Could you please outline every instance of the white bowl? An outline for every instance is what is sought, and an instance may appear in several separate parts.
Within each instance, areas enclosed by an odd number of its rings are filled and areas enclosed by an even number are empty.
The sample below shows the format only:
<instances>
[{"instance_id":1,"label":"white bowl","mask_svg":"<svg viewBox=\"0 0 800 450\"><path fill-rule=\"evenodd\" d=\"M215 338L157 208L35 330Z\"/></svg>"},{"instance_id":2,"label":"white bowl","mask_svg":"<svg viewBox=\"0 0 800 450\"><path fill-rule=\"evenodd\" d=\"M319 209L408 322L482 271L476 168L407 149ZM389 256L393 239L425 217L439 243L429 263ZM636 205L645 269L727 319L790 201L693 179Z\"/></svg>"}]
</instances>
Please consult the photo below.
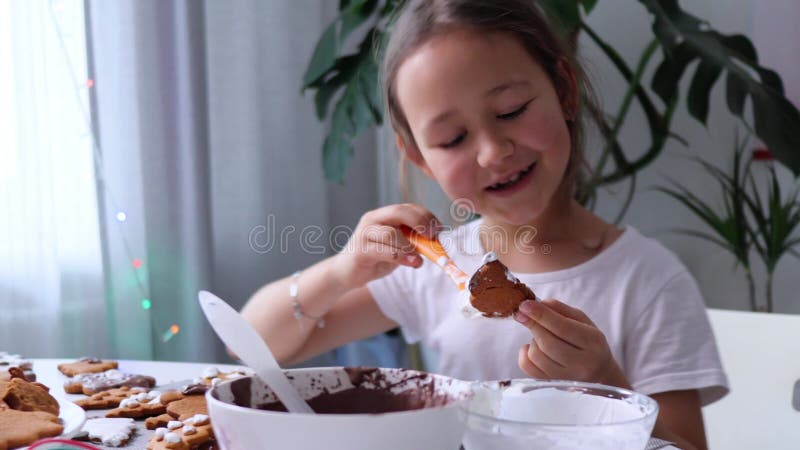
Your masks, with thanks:
<instances>
[{"instance_id":1,"label":"white bowl","mask_svg":"<svg viewBox=\"0 0 800 450\"><path fill-rule=\"evenodd\" d=\"M465 450L546 450L579 449L608 450L642 450L646 446L658 412L658 405L653 399L642 394L615 387L598 384L569 381L550 381L526 379L503 382L488 382L475 385L472 399L465 405L467 428L464 443Z\"/></svg>"},{"instance_id":2,"label":"white bowl","mask_svg":"<svg viewBox=\"0 0 800 450\"><path fill-rule=\"evenodd\" d=\"M465 429L462 406L471 393L470 383L439 375L402 369L371 369L333 367L286 370L287 374L302 396L318 408L313 399L326 393L339 394L356 386L366 389L377 390L390 396L389 400L419 394L431 404L418 409L394 412L372 413L350 413L296 414L258 409L251 406L276 402L273 393L258 378L248 377L221 382L206 393L208 408L215 434L222 450L253 450L263 448L274 450L348 450L371 449L394 450L427 449L455 450L459 448Z\"/></svg>"}]
</instances>

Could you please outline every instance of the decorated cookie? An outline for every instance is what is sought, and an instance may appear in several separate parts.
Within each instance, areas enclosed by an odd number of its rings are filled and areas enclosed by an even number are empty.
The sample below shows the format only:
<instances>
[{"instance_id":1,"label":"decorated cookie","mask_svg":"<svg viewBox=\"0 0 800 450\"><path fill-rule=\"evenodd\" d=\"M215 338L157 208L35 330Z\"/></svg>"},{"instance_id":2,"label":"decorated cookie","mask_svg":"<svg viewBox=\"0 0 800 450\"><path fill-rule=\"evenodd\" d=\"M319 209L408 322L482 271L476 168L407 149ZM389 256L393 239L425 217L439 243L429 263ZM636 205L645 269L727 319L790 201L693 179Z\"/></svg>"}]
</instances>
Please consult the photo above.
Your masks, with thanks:
<instances>
[{"instance_id":1,"label":"decorated cookie","mask_svg":"<svg viewBox=\"0 0 800 450\"><path fill-rule=\"evenodd\" d=\"M39 383L31 382L21 378L13 378L9 381L0 381L0 402L10 409L22 411L43 411L57 416L59 413L59 406L57 401L48 392L47 387Z\"/></svg>"},{"instance_id":2,"label":"decorated cookie","mask_svg":"<svg viewBox=\"0 0 800 450\"><path fill-rule=\"evenodd\" d=\"M0 381L9 381L12 377L9 371L10 368L17 368L21 370L25 378L29 381L36 381L36 376L32 370L32 363L17 354L11 354L0 350Z\"/></svg>"},{"instance_id":3,"label":"decorated cookie","mask_svg":"<svg viewBox=\"0 0 800 450\"><path fill-rule=\"evenodd\" d=\"M155 379L149 376L124 373L114 369L99 373L93 373L79 374L69 379L64 385L64 390L68 393L82 393L87 395L91 395L106 390L123 387L123 386L134 387L152 388L155 384Z\"/></svg>"},{"instance_id":4,"label":"decorated cookie","mask_svg":"<svg viewBox=\"0 0 800 450\"><path fill-rule=\"evenodd\" d=\"M57 436L63 432L63 427L56 416L52 414L40 411L20 411L8 408L4 409L0 408L0 450L11 449L28 445L42 438Z\"/></svg>"},{"instance_id":5,"label":"decorated cookie","mask_svg":"<svg viewBox=\"0 0 800 450\"><path fill-rule=\"evenodd\" d=\"M188 417L183 420L176 420L168 422L166 427L157 428L147 446L147 450L188 450L202 446L206 446L212 441L214 437L209 418L206 414L198 414Z\"/></svg>"},{"instance_id":6,"label":"decorated cookie","mask_svg":"<svg viewBox=\"0 0 800 450\"><path fill-rule=\"evenodd\" d=\"M167 426L168 422L175 420L175 418L168 414L165 413L157 416L150 417L145 420L145 427L149 430L154 430L158 428L165 427Z\"/></svg>"},{"instance_id":7,"label":"decorated cookie","mask_svg":"<svg viewBox=\"0 0 800 450\"><path fill-rule=\"evenodd\" d=\"M91 358L85 357L71 363L58 364L58 370L60 371L65 375L72 377L79 374L104 372L111 369L117 369L118 365L117 361L107 360L102 360L95 358Z\"/></svg>"},{"instance_id":8,"label":"decorated cookie","mask_svg":"<svg viewBox=\"0 0 800 450\"><path fill-rule=\"evenodd\" d=\"M221 372L215 366L210 366L203 370L202 376L193 380L194 384L204 384L208 386L214 386L222 381L230 379L239 378L248 375L243 371Z\"/></svg>"},{"instance_id":9,"label":"decorated cookie","mask_svg":"<svg viewBox=\"0 0 800 450\"><path fill-rule=\"evenodd\" d=\"M124 387L106 390L94 394L89 397L77 400L74 402L85 410L105 409L117 407L121 401L133 395L147 392L146 388L123 386Z\"/></svg>"},{"instance_id":10,"label":"decorated cookie","mask_svg":"<svg viewBox=\"0 0 800 450\"><path fill-rule=\"evenodd\" d=\"M166 403L163 403L161 398L162 394L158 391L152 391L145 393L139 393L122 400L117 407L106 413L106 417L112 418L117 417L141 418L160 415L166 413Z\"/></svg>"},{"instance_id":11,"label":"decorated cookie","mask_svg":"<svg viewBox=\"0 0 800 450\"><path fill-rule=\"evenodd\" d=\"M166 410L168 414L179 420L183 420L198 414L208 414L205 396L199 395L191 395L185 397L182 399L167 404Z\"/></svg>"},{"instance_id":12,"label":"decorated cookie","mask_svg":"<svg viewBox=\"0 0 800 450\"><path fill-rule=\"evenodd\" d=\"M84 440L88 440L95 443L100 443L105 446L118 447L125 445L130 439L132 434L136 428L133 419L127 418L96 418L92 419L88 419L84 424L80 432L76 435L75 439Z\"/></svg>"}]
</instances>

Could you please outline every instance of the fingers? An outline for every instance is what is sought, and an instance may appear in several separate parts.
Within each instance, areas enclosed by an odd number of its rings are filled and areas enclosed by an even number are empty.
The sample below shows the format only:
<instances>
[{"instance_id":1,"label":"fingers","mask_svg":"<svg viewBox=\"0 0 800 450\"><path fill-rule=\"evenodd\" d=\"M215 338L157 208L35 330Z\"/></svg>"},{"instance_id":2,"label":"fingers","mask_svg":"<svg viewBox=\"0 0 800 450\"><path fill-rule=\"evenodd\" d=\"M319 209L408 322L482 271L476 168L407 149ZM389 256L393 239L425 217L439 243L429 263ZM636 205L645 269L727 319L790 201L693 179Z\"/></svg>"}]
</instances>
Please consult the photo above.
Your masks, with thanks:
<instances>
[{"instance_id":1,"label":"fingers","mask_svg":"<svg viewBox=\"0 0 800 450\"><path fill-rule=\"evenodd\" d=\"M529 359L528 355L530 344L526 344L519 349L518 356L518 365L522 371L532 378L544 379L548 378L547 374L538 367Z\"/></svg>"},{"instance_id":2,"label":"fingers","mask_svg":"<svg viewBox=\"0 0 800 450\"><path fill-rule=\"evenodd\" d=\"M435 237L442 226L440 221L428 210L421 206L410 203L391 205L374 210L366 214L364 218L368 220L368 223L377 224L383 224L395 227L405 225L417 232L431 238Z\"/></svg>"},{"instance_id":3,"label":"fingers","mask_svg":"<svg viewBox=\"0 0 800 450\"><path fill-rule=\"evenodd\" d=\"M580 349L584 349L590 346L597 329L593 324L588 324L573 318L564 315L552 307L552 301L546 300L541 302L531 301L525 301L521 303L516 319L521 323L530 329L534 323L539 325L562 340Z\"/></svg>"},{"instance_id":4,"label":"fingers","mask_svg":"<svg viewBox=\"0 0 800 450\"><path fill-rule=\"evenodd\" d=\"M561 368L567 367L571 361L575 361L581 359L581 350L560 338L534 321L531 321L530 329L533 336L534 347L546 356L550 360ZM554 375L553 370L548 370L549 375ZM540 365L539 367L545 368Z\"/></svg>"},{"instance_id":5,"label":"fingers","mask_svg":"<svg viewBox=\"0 0 800 450\"><path fill-rule=\"evenodd\" d=\"M392 241L398 239L387 236L398 230L388 226L384 226L385 228L381 234L376 232L367 237L367 241L361 245L362 248L356 251L362 251L366 254L371 254L377 256L378 260L412 267L419 267L422 263L422 258L414 252L412 247L398 248Z\"/></svg>"},{"instance_id":6,"label":"fingers","mask_svg":"<svg viewBox=\"0 0 800 450\"><path fill-rule=\"evenodd\" d=\"M575 308L555 299L549 299L542 301L549 307L565 316L583 323L594 326L596 325L591 320L582 310Z\"/></svg>"}]
</instances>

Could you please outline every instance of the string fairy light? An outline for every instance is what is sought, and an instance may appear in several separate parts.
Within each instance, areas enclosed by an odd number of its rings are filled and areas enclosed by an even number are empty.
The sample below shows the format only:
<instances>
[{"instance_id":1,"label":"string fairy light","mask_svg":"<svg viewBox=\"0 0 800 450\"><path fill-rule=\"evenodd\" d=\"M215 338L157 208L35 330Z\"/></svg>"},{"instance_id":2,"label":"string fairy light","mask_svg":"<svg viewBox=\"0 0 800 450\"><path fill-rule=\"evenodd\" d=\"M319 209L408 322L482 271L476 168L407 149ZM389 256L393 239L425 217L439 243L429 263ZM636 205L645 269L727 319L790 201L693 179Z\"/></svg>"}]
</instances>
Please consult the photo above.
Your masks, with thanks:
<instances>
[{"instance_id":1,"label":"string fairy light","mask_svg":"<svg viewBox=\"0 0 800 450\"><path fill-rule=\"evenodd\" d=\"M172 339L172 338L180 332L180 328L177 324L173 324L169 327L170 328L163 333L162 334L162 341L165 343Z\"/></svg>"},{"instance_id":2,"label":"string fairy light","mask_svg":"<svg viewBox=\"0 0 800 450\"><path fill-rule=\"evenodd\" d=\"M105 166L101 146L87 108L82 100L80 87L91 91L96 85L96 80L90 76L81 83L78 82L78 78L65 43L63 31L56 16L56 12L60 13L65 9L62 1L51 1L49 10L52 21L69 70L68 71L73 83L76 88L74 92L82 114L87 130L87 134L91 140L92 155L96 169L95 176L97 180L97 188L103 190L114 214L118 227L126 257L130 260L133 268L137 287L140 295L139 305L144 310L149 312L153 305L144 283L141 278L143 271L139 270L143 264L141 259L134 257L123 226L127 221L128 215L118 204L112 190L108 188L101 172ZM169 329L162 333L162 340L165 344L181 331L177 324L172 324ZM149 319L152 325L153 317L149 314Z\"/></svg>"}]
</instances>

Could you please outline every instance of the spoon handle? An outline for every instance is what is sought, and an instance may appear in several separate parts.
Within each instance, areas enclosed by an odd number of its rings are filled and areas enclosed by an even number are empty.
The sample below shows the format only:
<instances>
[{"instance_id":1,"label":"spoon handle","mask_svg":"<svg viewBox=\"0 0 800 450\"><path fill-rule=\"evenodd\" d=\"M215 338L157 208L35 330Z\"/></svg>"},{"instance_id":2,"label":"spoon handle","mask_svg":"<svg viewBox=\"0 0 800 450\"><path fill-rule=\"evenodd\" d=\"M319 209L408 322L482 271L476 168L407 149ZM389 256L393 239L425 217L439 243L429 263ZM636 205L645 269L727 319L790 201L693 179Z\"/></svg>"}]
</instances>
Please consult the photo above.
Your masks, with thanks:
<instances>
[{"instance_id":1,"label":"spoon handle","mask_svg":"<svg viewBox=\"0 0 800 450\"><path fill-rule=\"evenodd\" d=\"M288 380L265 342L252 326L246 322L240 314L221 299L208 291L200 291L198 296L201 307L207 319L218 336L244 363L255 371L256 376L266 383L290 413L315 413Z\"/></svg>"},{"instance_id":2,"label":"spoon handle","mask_svg":"<svg viewBox=\"0 0 800 450\"><path fill-rule=\"evenodd\" d=\"M420 234L408 227L403 225L400 228L403 234L414 246L416 250L445 271L456 285L459 291L464 291L468 277L461 269L459 269L447 253L441 243L436 239L431 239Z\"/></svg>"}]
</instances>

